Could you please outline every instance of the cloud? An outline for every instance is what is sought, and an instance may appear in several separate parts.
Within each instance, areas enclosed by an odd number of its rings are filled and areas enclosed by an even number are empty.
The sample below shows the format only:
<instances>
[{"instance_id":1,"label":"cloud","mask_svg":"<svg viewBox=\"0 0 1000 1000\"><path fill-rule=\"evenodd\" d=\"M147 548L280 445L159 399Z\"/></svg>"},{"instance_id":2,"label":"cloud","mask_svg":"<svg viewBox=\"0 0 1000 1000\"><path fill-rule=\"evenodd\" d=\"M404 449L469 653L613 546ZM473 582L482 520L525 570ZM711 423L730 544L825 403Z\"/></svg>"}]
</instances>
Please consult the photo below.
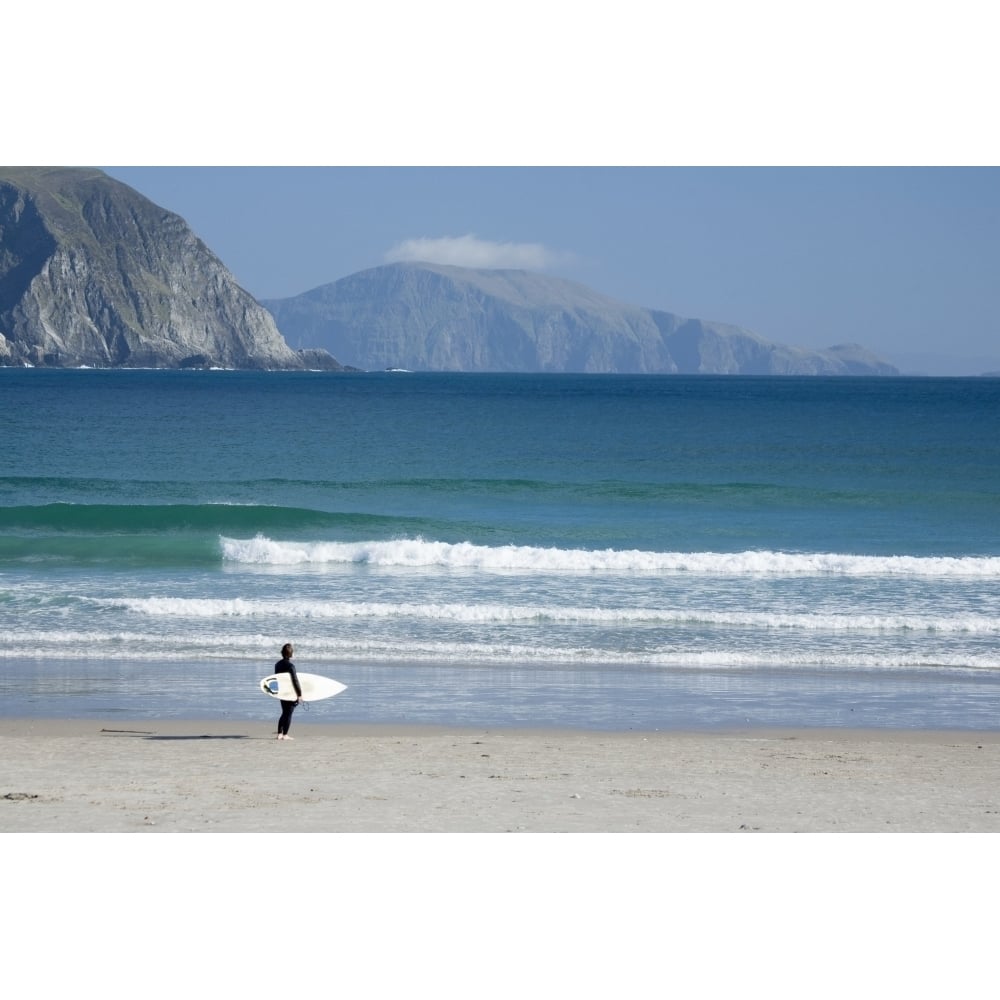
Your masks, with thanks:
<instances>
[{"instance_id":1,"label":"cloud","mask_svg":"<svg viewBox=\"0 0 1000 1000\"><path fill-rule=\"evenodd\" d=\"M415 261L451 265L472 268L507 268L531 270L544 270L563 261L566 256L550 250L540 244L532 243L505 243L482 240L471 234L457 237L419 238L405 240L392 247L383 257L388 262Z\"/></svg>"}]
</instances>

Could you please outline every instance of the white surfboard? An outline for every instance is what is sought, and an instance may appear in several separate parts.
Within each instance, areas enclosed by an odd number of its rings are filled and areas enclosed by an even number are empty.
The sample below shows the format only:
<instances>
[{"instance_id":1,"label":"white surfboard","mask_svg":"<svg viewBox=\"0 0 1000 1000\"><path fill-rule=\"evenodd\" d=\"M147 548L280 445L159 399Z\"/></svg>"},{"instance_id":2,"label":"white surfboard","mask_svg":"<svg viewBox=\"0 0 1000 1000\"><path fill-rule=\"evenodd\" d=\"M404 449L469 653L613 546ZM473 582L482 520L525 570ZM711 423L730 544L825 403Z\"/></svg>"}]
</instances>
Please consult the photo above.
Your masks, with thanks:
<instances>
[{"instance_id":1,"label":"white surfboard","mask_svg":"<svg viewBox=\"0 0 1000 1000\"><path fill-rule=\"evenodd\" d=\"M327 677L309 673L297 672L304 701L314 701L332 697L346 690L346 685ZM263 692L279 700L296 700L297 696L289 673L280 673L263 678L260 682L260 687Z\"/></svg>"}]
</instances>

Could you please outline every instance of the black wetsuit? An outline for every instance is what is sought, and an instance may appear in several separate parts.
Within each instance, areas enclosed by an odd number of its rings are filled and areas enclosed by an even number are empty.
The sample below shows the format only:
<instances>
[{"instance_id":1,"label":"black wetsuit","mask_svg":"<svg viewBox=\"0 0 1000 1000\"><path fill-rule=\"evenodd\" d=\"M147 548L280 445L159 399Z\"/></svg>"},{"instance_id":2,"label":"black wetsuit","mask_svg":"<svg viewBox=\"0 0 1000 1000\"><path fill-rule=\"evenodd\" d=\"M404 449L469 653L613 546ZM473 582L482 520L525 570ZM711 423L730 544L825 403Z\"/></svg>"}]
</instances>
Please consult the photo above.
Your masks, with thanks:
<instances>
[{"instance_id":1,"label":"black wetsuit","mask_svg":"<svg viewBox=\"0 0 1000 1000\"><path fill-rule=\"evenodd\" d=\"M278 723L278 734L287 736L290 726L293 712L297 704L295 700L289 701L281 700L282 710ZM290 673L295 692L301 698L301 688L294 663L290 659L284 658L275 664L275 673Z\"/></svg>"}]
</instances>

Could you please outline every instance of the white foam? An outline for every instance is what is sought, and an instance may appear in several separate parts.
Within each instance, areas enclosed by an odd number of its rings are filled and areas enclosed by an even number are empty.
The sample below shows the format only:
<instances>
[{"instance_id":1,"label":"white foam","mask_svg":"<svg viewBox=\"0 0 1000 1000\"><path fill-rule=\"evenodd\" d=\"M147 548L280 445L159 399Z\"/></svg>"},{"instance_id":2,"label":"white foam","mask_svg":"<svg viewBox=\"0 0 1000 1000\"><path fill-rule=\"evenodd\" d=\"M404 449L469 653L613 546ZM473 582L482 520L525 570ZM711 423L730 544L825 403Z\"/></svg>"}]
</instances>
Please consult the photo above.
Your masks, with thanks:
<instances>
[{"instance_id":1,"label":"white foam","mask_svg":"<svg viewBox=\"0 0 1000 1000\"><path fill-rule=\"evenodd\" d=\"M236 563L269 566L345 564L390 567L530 573L683 574L730 577L753 576L865 576L970 577L1000 579L1000 556L945 557L941 556L873 556L831 553L791 553L764 550L735 553L568 549L521 546L483 546L467 542L451 543L428 541L421 538L357 542L310 542L278 541L259 535L250 539L219 538L224 560Z\"/></svg>"},{"instance_id":2,"label":"white foam","mask_svg":"<svg viewBox=\"0 0 1000 1000\"><path fill-rule=\"evenodd\" d=\"M608 626L633 624L725 627L832 632L871 631L1000 634L1000 619L986 615L967 614L942 616L910 615L750 612L680 609L576 607L449 603L408 603L320 601L289 598L264 600L154 597L91 599L90 603L156 617L219 618L357 619L362 618L385 619L401 618L470 624L539 623L566 623Z\"/></svg>"},{"instance_id":3,"label":"white foam","mask_svg":"<svg viewBox=\"0 0 1000 1000\"><path fill-rule=\"evenodd\" d=\"M522 667L662 669L781 671L798 668L813 671L911 671L917 674L1000 672L1000 653L953 655L931 655L919 649L860 654L855 650L820 650L811 648L745 651L723 648L639 652L591 648L586 646L542 647L534 645L484 642L351 640L341 636L312 636L308 644L308 659L311 664L353 663L374 666L420 664L463 669L467 667L496 667L506 669ZM238 664L242 671L250 662L269 667L269 659L261 654L275 645L274 635L219 632L213 629L209 635L155 636L138 631L34 631L0 632L0 644L20 659L30 657L80 661L98 659L101 663L168 662Z\"/></svg>"}]
</instances>

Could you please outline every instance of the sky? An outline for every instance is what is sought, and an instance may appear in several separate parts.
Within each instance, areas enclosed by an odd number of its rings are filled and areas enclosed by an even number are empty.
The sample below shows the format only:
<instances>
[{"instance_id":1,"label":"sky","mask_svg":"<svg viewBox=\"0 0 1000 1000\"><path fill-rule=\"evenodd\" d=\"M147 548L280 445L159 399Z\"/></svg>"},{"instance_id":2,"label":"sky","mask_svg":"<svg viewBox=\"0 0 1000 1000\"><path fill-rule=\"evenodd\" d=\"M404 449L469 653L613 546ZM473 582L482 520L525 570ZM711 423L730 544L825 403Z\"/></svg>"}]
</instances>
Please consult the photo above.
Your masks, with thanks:
<instances>
[{"instance_id":1,"label":"sky","mask_svg":"<svg viewBox=\"0 0 1000 1000\"><path fill-rule=\"evenodd\" d=\"M36 18L26 7L7 14L7 76L32 81L6 104L0 159L15 164L96 165L184 219L257 298L284 298L392 260L421 258L480 267L523 267L570 279L626 303L744 327L769 340L816 349L856 341L909 373L973 374L1000 369L1000 145L992 97L1000 88L989 5L977 0L953 0L944 19L937 5L902 5L884 0L817 2L710 0L687 6L622 0L614 6L509 0L502 9L447 0L377 0L321 21L303 0L245 5L234 22L229 5L213 0L177 0L166 17L112 0L81 6L57 0L48 11L45 73L37 73ZM117 30L113 58L94 58Z\"/></svg>"},{"instance_id":2,"label":"sky","mask_svg":"<svg viewBox=\"0 0 1000 1000\"><path fill-rule=\"evenodd\" d=\"M858 342L905 370L951 375L1000 369L1000 168L479 167L105 167L105 171L184 219L256 298L290 297L367 268L402 260L423 260L469 267L524 268L576 281L626 303L741 326L773 341L811 348Z\"/></svg>"}]
</instances>

